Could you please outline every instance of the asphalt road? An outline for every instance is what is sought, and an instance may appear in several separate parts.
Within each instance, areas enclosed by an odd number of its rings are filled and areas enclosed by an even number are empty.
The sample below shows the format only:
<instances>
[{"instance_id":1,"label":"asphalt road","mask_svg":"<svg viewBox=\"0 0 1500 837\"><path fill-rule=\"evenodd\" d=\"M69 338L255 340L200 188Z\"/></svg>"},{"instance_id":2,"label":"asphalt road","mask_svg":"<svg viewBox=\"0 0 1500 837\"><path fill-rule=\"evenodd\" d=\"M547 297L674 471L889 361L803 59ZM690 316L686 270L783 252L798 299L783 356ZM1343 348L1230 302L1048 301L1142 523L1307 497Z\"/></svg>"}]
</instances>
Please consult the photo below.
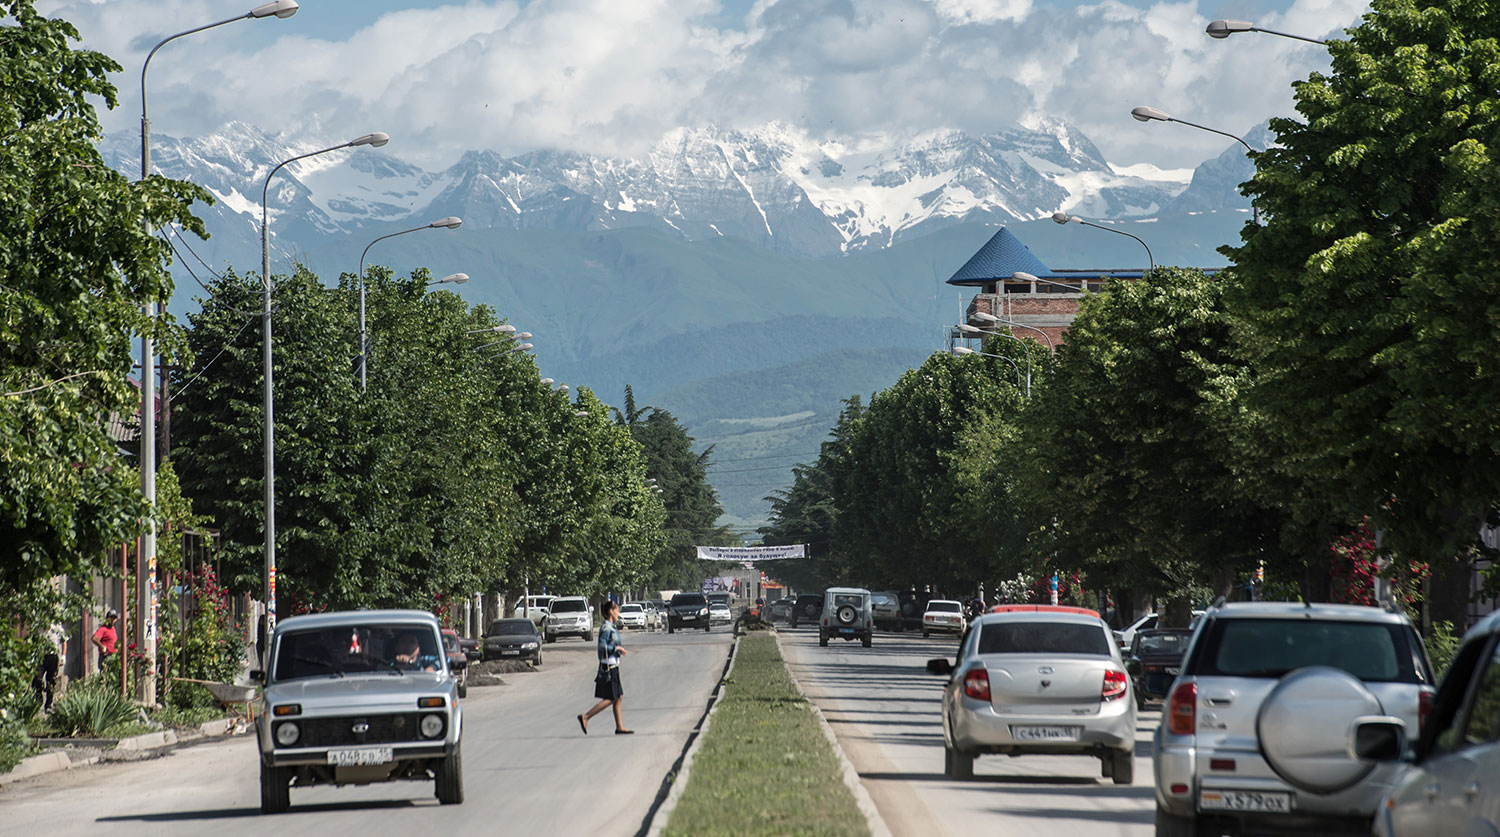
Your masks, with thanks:
<instances>
[{"instance_id":1,"label":"asphalt road","mask_svg":"<svg viewBox=\"0 0 1500 837\"><path fill-rule=\"evenodd\" d=\"M893 835L950 835L968 837L977 834L1036 835L1152 835L1154 810L1150 757L1152 737L1160 715L1153 709L1139 715L1134 785L1120 786L1099 777L1099 760L1082 756L981 756L975 763L975 780L962 782L944 776L940 697L946 679L924 671L927 659L955 655L955 638L922 639L919 632L877 634L869 650L857 643L833 640L827 648L818 647L816 627L778 627L782 652L807 695L823 712Z\"/></svg>"},{"instance_id":2,"label":"asphalt road","mask_svg":"<svg viewBox=\"0 0 1500 837\"><path fill-rule=\"evenodd\" d=\"M625 723L638 734L616 737L609 713L594 717L587 737L579 730L574 716L593 705L594 643L566 638L545 647L542 671L501 675L506 685L471 689L464 703L464 773L466 801L459 806L438 806L431 782L388 783L361 787L292 789L290 813L269 817L260 815L256 745L252 735L186 747L147 761L95 765L25 780L0 791L0 833L11 835L249 835L424 834L495 833L537 835L632 835L639 831L663 781L703 713L710 692L721 676L731 638L727 626L709 632L625 634L628 655L622 666Z\"/></svg>"}]
</instances>

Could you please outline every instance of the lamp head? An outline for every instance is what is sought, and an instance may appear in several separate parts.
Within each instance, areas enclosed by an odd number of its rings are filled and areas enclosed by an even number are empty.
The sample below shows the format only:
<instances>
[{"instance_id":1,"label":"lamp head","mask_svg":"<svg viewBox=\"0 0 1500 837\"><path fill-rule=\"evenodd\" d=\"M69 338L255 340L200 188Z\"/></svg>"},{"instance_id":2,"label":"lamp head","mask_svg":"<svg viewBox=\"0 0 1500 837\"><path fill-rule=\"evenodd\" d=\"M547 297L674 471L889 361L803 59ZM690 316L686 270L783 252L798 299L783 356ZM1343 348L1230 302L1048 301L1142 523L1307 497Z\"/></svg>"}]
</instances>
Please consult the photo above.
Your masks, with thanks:
<instances>
[{"instance_id":1,"label":"lamp head","mask_svg":"<svg viewBox=\"0 0 1500 837\"><path fill-rule=\"evenodd\" d=\"M975 350L962 346L955 346L949 351L956 356L961 356L975 354Z\"/></svg>"},{"instance_id":2,"label":"lamp head","mask_svg":"<svg viewBox=\"0 0 1500 837\"><path fill-rule=\"evenodd\" d=\"M1217 39L1224 39L1233 33L1250 31L1254 28L1251 22L1240 20L1228 20L1220 19L1210 22L1205 31L1211 37Z\"/></svg>"},{"instance_id":3,"label":"lamp head","mask_svg":"<svg viewBox=\"0 0 1500 837\"><path fill-rule=\"evenodd\" d=\"M428 226L432 228L442 228L455 229L461 226L462 220L458 217L454 216L450 216L432 222Z\"/></svg>"},{"instance_id":4,"label":"lamp head","mask_svg":"<svg viewBox=\"0 0 1500 837\"><path fill-rule=\"evenodd\" d=\"M982 322L991 323L996 323L1000 322L1000 319L991 313L982 311L976 311L971 315L972 319L978 320Z\"/></svg>"},{"instance_id":5,"label":"lamp head","mask_svg":"<svg viewBox=\"0 0 1500 837\"><path fill-rule=\"evenodd\" d=\"M1075 220L1073 217L1062 211L1057 211L1051 217L1054 222L1061 225L1065 225L1071 221Z\"/></svg>"},{"instance_id":6,"label":"lamp head","mask_svg":"<svg viewBox=\"0 0 1500 837\"><path fill-rule=\"evenodd\" d=\"M1148 106L1138 106L1131 111L1132 117L1141 122L1156 121L1170 121L1171 117L1162 111Z\"/></svg>"},{"instance_id":7,"label":"lamp head","mask_svg":"<svg viewBox=\"0 0 1500 837\"><path fill-rule=\"evenodd\" d=\"M1028 272L1022 271L1016 271L1009 277L1013 280L1021 282L1034 282L1038 281L1038 277Z\"/></svg>"},{"instance_id":8,"label":"lamp head","mask_svg":"<svg viewBox=\"0 0 1500 837\"><path fill-rule=\"evenodd\" d=\"M968 324L961 324L956 327L960 332L974 334L983 333L983 330L975 326Z\"/></svg>"},{"instance_id":9,"label":"lamp head","mask_svg":"<svg viewBox=\"0 0 1500 837\"><path fill-rule=\"evenodd\" d=\"M569 391L570 387L566 384L560 384L554 389L558 392L565 393Z\"/></svg>"},{"instance_id":10,"label":"lamp head","mask_svg":"<svg viewBox=\"0 0 1500 837\"><path fill-rule=\"evenodd\" d=\"M513 325L505 324L504 325L494 326L493 331L501 333L506 333L508 334L513 333L517 330Z\"/></svg>"},{"instance_id":11,"label":"lamp head","mask_svg":"<svg viewBox=\"0 0 1500 837\"><path fill-rule=\"evenodd\" d=\"M514 335L514 339L526 340L532 338L533 334L529 332L519 332Z\"/></svg>"},{"instance_id":12,"label":"lamp head","mask_svg":"<svg viewBox=\"0 0 1500 837\"><path fill-rule=\"evenodd\" d=\"M257 19L274 16L279 19L284 19L295 15L299 7L297 0L274 0L256 7L248 13L249 17Z\"/></svg>"},{"instance_id":13,"label":"lamp head","mask_svg":"<svg viewBox=\"0 0 1500 837\"><path fill-rule=\"evenodd\" d=\"M431 283L433 285L449 283L456 284L462 284L468 281L469 277L466 273L460 272L451 274Z\"/></svg>"},{"instance_id":14,"label":"lamp head","mask_svg":"<svg viewBox=\"0 0 1500 837\"><path fill-rule=\"evenodd\" d=\"M528 342L526 343L522 343L517 346L517 349L524 352L529 351L533 348L533 344Z\"/></svg>"},{"instance_id":15,"label":"lamp head","mask_svg":"<svg viewBox=\"0 0 1500 837\"><path fill-rule=\"evenodd\" d=\"M540 379L540 382L544 384L549 386L554 383L554 379L549 377Z\"/></svg>"},{"instance_id":16,"label":"lamp head","mask_svg":"<svg viewBox=\"0 0 1500 837\"><path fill-rule=\"evenodd\" d=\"M372 147L381 147L386 145L389 141L389 135L383 132L373 132L361 136L349 142L349 146L359 146L368 145Z\"/></svg>"},{"instance_id":17,"label":"lamp head","mask_svg":"<svg viewBox=\"0 0 1500 837\"><path fill-rule=\"evenodd\" d=\"M592 414L586 410L577 410L574 415L581 418L590 416Z\"/></svg>"}]
</instances>

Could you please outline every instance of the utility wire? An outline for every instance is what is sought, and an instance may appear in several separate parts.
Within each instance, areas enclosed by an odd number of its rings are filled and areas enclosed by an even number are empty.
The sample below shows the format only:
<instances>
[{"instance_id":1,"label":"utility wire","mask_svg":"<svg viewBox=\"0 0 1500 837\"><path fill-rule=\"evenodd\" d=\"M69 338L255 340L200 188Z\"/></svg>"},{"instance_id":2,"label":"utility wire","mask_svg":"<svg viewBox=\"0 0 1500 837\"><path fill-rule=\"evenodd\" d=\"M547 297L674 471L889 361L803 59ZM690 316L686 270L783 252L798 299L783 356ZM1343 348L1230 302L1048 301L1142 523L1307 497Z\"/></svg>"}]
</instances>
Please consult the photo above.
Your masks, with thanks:
<instances>
[{"instance_id":1,"label":"utility wire","mask_svg":"<svg viewBox=\"0 0 1500 837\"><path fill-rule=\"evenodd\" d=\"M820 455L821 451L813 451L811 452L803 452L773 455L768 455L721 459L716 460L713 465L724 463L767 459L774 458L785 458L807 456L815 456Z\"/></svg>"},{"instance_id":2,"label":"utility wire","mask_svg":"<svg viewBox=\"0 0 1500 837\"><path fill-rule=\"evenodd\" d=\"M259 315L247 318L240 328L225 344L213 358L171 395L180 397L183 392L209 369L239 337L249 325L253 323Z\"/></svg>"}]
</instances>

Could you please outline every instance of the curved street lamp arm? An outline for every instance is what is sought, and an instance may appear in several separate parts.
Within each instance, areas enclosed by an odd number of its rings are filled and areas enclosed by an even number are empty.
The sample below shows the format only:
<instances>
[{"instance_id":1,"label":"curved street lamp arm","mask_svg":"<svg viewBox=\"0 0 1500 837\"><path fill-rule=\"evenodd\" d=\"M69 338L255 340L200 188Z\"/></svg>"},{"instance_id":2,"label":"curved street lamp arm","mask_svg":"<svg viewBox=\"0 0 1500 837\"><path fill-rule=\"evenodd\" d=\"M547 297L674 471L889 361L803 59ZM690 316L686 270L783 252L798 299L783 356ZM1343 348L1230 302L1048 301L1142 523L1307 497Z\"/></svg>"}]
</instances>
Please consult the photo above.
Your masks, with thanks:
<instances>
[{"instance_id":1,"label":"curved street lamp arm","mask_svg":"<svg viewBox=\"0 0 1500 837\"><path fill-rule=\"evenodd\" d=\"M1135 240L1143 246L1147 253L1151 271L1154 272L1156 268L1154 261L1154 257L1147 243L1139 237L1133 234L1127 232L1091 222L1080 218L1072 217L1071 219L1083 225L1127 236Z\"/></svg>"},{"instance_id":2,"label":"curved street lamp arm","mask_svg":"<svg viewBox=\"0 0 1500 837\"><path fill-rule=\"evenodd\" d=\"M1250 31L1253 31L1276 35L1278 36L1326 46L1328 42L1326 40L1277 31L1255 26L1251 26Z\"/></svg>"},{"instance_id":3,"label":"curved street lamp arm","mask_svg":"<svg viewBox=\"0 0 1500 837\"><path fill-rule=\"evenodd\" d=\"M361 254L359 276L362 284L363 267L367 253L374 244L389 238L430 228L430 223L422 226L392 233L381 236L369 243Z\"/></svg>"},{"instance_id":4,"label":"curved street lamp arm","mask_svg":"<svg viewBox=\"0 0 1500 837\"><path fill-rule=\"evenodd\" d=\"M1231 133L1184 120L1174 117L1167 117L1165 121L1175 122L1230 138L1244 146L1250 152L1256 151L1243 138Z\"/></svg>"},{"instance_id":5,"label":"curved street lamp arm","mask_svg":"<svg viewBox=\"0 0 1500 837\"><path fill-rule=\"evenodd\" d=\"M253 18L253 13L247 12L243 14L180 32L167 37L155 45L150 51L143 64L141 75L142 105L142 121L146 121L147 107L146 75L151 59L160 48L172 41L185 36L241 20Z\"/></svg>"}]
</instances>

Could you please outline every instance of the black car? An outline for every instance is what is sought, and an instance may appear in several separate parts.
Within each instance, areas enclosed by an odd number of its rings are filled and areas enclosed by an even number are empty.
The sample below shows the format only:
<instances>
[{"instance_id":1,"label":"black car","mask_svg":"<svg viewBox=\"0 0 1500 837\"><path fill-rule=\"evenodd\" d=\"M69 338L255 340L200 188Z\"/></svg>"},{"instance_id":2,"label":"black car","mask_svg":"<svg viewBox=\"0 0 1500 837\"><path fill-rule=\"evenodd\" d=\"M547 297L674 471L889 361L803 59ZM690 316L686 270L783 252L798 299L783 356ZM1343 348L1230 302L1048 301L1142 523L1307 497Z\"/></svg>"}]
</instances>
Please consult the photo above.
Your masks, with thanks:
<instances>
[{"instance_id":1,"label":"black car","mask_svg":"<svg viewBox=\"0 0 1500 837\"><path fill-rule=\"evenodd\" d=\"M932 593L907 590L898 593L901 629L922 630L923 616L926 610L927 602L934 597Z\"/></svg>"},{"instance_id":2,"label":"black car","mask_svg":"<svg viewBox=\"0 0 1500 837\"><path fill-rule=\"evenodd\" d=\"M673 596L668 606L668 632L672 633L679 628L693 628L700 627L706 632L710 630L708 599L702 593L679 593Z\"/></svg>"},{"instance_id":3,"label":"black car","mask_svg":"<svg viewBox=\"0 0 1500 837\"><path fill-rule=\"evenodd\" d=\"M824 595L820 593L805 593L798 596L793 606L791 616L791 626L796 627L803 621L817 623L823 611L824 603Z\"/></svg>"},{"instance_id":4,"label":"black car","mask_svg":"<svg viewBox=\"0 0 1500 837\"><path fill-rule=\"evenodd\" d=\"M1126 656L1126 667L1132 677L1135 687L1134 691L1138 709L1144 709L1148 700L1163 700L1170 691L1172 683L1180 672L1183 658L1193 631L1188 629L1155 629L1138 631L1134 636L1131 648Z\"/></svg>"},{"instance_id":5,"label":"black car","mask_svg":"<svg viewBox=\"0 0 1500 837\"><path fill-rule=\"evenodd\" d=\"M483 660L510 658L529 660L536 666L540 666L542 657L542 638L529 618L516 617L496 620L492 622L484 637L482 649Z\"/></svg>"}]
</instances>

